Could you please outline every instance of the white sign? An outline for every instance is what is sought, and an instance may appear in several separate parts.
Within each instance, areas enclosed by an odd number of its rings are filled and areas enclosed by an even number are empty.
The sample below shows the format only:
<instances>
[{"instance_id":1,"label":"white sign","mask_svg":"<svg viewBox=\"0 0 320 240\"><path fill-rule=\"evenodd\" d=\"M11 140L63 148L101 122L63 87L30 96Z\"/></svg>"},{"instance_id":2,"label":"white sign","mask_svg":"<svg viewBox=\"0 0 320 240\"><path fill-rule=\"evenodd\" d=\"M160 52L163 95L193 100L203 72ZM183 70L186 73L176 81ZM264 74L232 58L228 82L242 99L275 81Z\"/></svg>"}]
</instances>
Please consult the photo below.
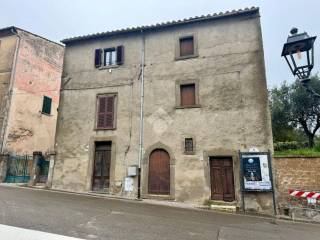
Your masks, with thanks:
<instances>
[{"instance_id":1,"label":"white sign","mask_svg":"<svg viewBox=\"0 0 320 240\"><path fill-rule=\"evenodd\" d=\"M127 177L125 178L124 191L128 192L132 192L133 190L133 178L129 177Z\"/></svg>"},{"instance_id":2,"label":"white sign","mask_svg":"<svg viewBox=\"0 0 320 240\"><path fill-rule=\"evenodd\" d=\"M317 203L317 199L315 198L307 198L307 200L308 204L315 205Z\"/></svg>"},{"instance_id":3,"label":"white sign","mask_svg":"<svg viewBox=\"0 0 320 240\"><path fill-rule=\"evenodd\" d=\"M243 154L241 159L243 168L243 173L244 189L247 190L272 190L272 186L268 159L268 155L266 154L260 154L262 155L256 154L246 154L248 155Z\"/></svg>"}]
</instances>

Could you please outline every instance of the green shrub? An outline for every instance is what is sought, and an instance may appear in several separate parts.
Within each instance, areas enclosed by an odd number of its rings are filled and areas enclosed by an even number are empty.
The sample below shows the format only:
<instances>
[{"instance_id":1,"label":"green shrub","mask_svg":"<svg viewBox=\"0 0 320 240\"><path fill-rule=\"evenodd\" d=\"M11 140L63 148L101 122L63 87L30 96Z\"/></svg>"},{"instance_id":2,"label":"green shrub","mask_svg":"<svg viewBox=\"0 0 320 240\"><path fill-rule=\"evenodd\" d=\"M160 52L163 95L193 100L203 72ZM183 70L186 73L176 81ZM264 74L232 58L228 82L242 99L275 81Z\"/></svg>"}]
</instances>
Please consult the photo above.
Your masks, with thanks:
<instances>
[{"instance_id":1,"label":"green shrub","mask_svg":"<svg viewBox=\"0 0 320 240\"><path fill-rule=\"evenodd\" d=\"M297 149L301 147L301 143L300 145L299 143L295 141L290 141L292 142L278 142L274 144L274 150L276 151L293 150Z\"/></svg>"},{"instance_id":2,"label":"green shrub","mask_svg":"<svg viewBox=\"0 0 320 240\"><path fill-rule=\"evenodd\" d=\"M317 141L314 146L314 150L318 152L320 152L320 141Z\"/></svg>"}]
</instances>

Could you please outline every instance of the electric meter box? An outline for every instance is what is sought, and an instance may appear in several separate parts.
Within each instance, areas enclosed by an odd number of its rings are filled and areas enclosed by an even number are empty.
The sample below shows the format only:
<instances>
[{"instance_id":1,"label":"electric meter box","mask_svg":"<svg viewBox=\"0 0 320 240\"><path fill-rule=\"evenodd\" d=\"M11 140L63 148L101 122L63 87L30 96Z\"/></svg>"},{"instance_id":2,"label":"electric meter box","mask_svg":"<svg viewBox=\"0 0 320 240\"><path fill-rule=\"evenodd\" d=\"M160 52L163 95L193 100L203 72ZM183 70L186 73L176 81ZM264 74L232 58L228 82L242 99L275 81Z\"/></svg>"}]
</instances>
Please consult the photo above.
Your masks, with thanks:
<instances>
[{"instance_id":1,"label":"electric meter box","mask_svg":"<svg viewBox=\"0 0 320 240\"><path fill-rule=\"evenodd\" d=\"M134 177L138 175L138 167L135 165L131 166L129 166L128 169L128 176L130 177Z\"/></svg>"}]
</instances>

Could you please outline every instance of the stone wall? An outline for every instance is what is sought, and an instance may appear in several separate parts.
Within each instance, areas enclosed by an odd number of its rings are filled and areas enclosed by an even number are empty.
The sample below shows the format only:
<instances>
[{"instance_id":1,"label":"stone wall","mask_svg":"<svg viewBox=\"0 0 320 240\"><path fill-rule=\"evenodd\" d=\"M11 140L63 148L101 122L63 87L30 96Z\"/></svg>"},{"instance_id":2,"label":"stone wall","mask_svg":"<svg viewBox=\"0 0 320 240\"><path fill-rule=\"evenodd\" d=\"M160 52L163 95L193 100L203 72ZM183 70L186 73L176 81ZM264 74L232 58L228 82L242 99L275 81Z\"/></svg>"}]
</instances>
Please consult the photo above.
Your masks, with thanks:
<instances>
[{"instance_id":1,"label":"stone wall","mask_svg":"<svg viewBox=\"0 0 320 240\"><path fill-rule=\"evenodd\" d=\"M280 205L286 204L288 197L288 190L293 189L311 191L320 191L320 158L308 157L275 157L273 162L275 171L275 183L277 191L278 203Z\"/></svg>"}]
</instances>

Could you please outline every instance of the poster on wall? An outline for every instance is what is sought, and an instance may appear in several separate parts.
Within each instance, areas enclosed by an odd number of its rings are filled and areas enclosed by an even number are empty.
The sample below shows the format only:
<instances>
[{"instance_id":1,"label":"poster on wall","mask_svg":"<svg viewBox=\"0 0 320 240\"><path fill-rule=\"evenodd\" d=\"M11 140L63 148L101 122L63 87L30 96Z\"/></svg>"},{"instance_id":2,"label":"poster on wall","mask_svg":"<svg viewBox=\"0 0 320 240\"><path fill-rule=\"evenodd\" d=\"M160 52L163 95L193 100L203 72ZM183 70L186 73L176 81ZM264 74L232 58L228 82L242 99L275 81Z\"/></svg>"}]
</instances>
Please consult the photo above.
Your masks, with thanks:
<instances>
[{"instance_id":1,"label":"poster on wall","mask_svg":"<svg viewBox=\"0 0 320 240\"><path fill-rule=\"evenodd\" d=\"M245 154L241 154L243 185L244 190L249 191L268 191L272 190L272 185L270 173L271 167L270 165L268 153L259 153L253 154L247 153Z\"/></svg>"},{"instance_id":2,"label":"poster on wall","mask_svg":"<svg viewBox=\"0 0 320 240\"><path fill-rule=\"evenodd\" d=\"M126 177L125 180L124 187L124 191L128 192L132 192L133 190L133 178L131 177Z\"/></svg>"}]
</instances>

